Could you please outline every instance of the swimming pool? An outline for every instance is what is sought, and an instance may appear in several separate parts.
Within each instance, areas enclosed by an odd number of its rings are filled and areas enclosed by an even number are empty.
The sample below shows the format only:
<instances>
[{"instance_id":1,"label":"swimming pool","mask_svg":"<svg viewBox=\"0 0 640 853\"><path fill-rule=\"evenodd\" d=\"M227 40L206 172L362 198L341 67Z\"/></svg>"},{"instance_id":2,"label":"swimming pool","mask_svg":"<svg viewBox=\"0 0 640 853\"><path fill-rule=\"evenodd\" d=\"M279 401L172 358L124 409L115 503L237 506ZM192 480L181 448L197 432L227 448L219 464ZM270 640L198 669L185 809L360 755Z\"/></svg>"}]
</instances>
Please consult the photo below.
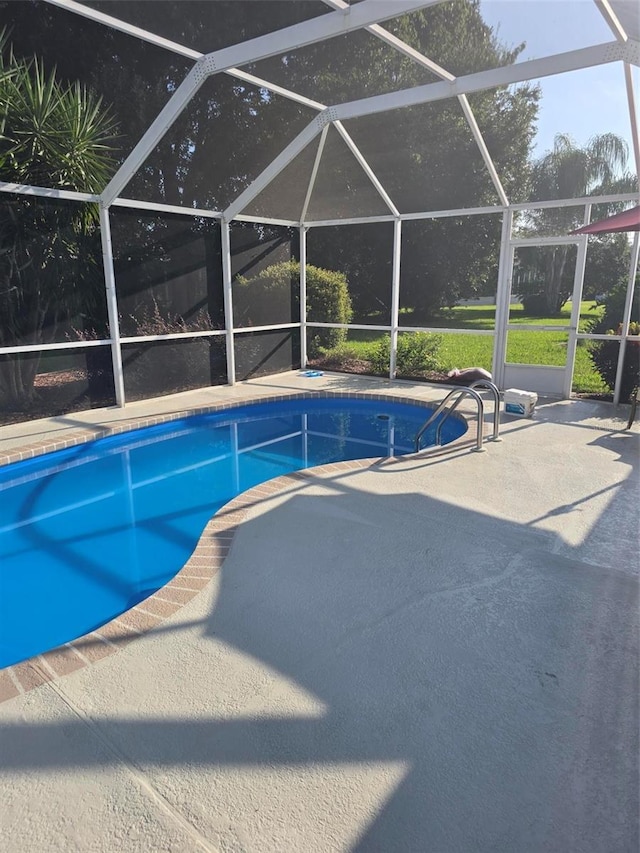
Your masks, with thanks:
<instances>
[{"instance_id":1,"label":"swimming pool","mask_svg":"<svg viewBox=\"0 0 640 853\"><path fill-rule=\"evenodd\" d=\"M111 436L0 469L0 668L14 664L92 631L144 599L163 586L181 569L194 549L208 519L236 495L271 478L300 469L343 460L413 453L414 436L431 411L423 406L350 398L308 398L249 404ZM444 423L442 443L452 442L466 431L466 422L454 416ZM434 441L435 423L423 441L423 447Z\"/></svg>"}]
</instances>

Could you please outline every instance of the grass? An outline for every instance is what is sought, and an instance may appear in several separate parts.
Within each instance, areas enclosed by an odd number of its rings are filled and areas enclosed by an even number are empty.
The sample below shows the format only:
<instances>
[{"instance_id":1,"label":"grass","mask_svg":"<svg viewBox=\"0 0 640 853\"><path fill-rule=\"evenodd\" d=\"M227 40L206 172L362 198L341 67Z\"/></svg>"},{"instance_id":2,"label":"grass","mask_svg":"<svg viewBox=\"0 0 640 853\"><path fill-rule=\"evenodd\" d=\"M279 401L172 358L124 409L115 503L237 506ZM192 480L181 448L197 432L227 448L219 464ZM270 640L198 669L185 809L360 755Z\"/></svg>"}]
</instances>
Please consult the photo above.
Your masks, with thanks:
<instances>
[{"instance_id":1,"label":"grass","mask_svg":"<svg viewBox=\"0 0 640 853\"><path fill-rule=\"evenodd\" d=\"M523 330L508 332L507 361L513 363L559 366L565 366L568 332ZM488 336L475 336L440 332L442 341L439 353L439 369L443 374L454 368L477 366L491 370L493 339ZM429 327L434 328L493 330L495 326L495 306L463 306L451 309L438 318L428 322ZM577 346L572 390L579 393L605 393L610 391L594 367L589 356L590 342L582 341ZM369 361L377 342L383 336L381 332L355 330L349 333L348 341L330 355L345 360ZM509 322L513 324L557 326L569 326L572 304L568 303L557 317L534 317L524 315L521 304L511 305ZM599 317L603 309L591 301L582 301L578 329L586 332ZM411 312L402 312L401 320L402 325L424 325L413 320Z\"/></svg>"}]
</instances>

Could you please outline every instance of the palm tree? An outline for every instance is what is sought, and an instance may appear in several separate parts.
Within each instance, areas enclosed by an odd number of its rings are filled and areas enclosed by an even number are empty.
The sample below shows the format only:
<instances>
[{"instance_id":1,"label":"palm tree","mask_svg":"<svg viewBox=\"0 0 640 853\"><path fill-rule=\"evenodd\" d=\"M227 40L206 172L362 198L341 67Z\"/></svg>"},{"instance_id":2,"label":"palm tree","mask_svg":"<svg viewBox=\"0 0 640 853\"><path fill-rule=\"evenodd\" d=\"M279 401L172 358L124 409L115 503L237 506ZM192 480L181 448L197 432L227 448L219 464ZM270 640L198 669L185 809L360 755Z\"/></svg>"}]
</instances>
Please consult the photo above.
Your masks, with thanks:
<instances>
[{"instance_id":1,"label":"palm tree","mask_svg":"<svg viewBox=\"0 0 640 853\"><path fill-rule=\"evenodd\" d=\"M98 235L98 205L52 201L34 196L3 196L0 203L0 346L47 343L54 339L59 321L75 311L90 311L101 302L96 246ZM39 59L18 59L8 45L5 33L0 33L0 180L12 183L97 193L105 186L114 168L113 147L117 128L109 110L103 109L100 98L78 83L66 84L57 80L55 72L47 73ZM33 383L38 367L38 357L0 356L0 396L13 402L29 400L33 394Z\"/></svg>"},{"instance_id":2,"label":"palm tree","mask_svg":"<svg viewBox=\"0 0 640 853\"><path fill-rule=\"evenodd\" d=\"M595 136L582 148L567 134L556 134L553 149L532 164L532 178L533 197L537 199L567 199L634 191L637 186L637 178L627 171L628 147L623 139L611 132ZM529 277L541 283L539 297L544 297L545 311L552 315L558 313L570 295L572 287L572 278L565 275L570 246L565 245L540 249L530 254L529 263L536 269L529 270ZM581 225L581 209L578 215L575 207L541 208L532 211L528 217L527 231L538 236L560 236ZM521 275L526 278L526 271L521 269Z\"/></svg>"}]
</instances>

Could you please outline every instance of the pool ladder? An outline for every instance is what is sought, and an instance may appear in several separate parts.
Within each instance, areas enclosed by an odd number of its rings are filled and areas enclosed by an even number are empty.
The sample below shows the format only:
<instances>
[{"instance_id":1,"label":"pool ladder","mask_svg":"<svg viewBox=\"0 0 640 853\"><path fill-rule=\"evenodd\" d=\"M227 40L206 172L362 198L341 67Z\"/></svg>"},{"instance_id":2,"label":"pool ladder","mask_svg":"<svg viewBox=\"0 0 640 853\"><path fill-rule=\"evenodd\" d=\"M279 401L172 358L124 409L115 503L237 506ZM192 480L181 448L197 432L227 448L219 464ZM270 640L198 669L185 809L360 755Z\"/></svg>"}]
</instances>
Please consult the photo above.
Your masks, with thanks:
<instances>
[{"instance_id":1,"label":"pool ladder","mask_svg":"<svg viewBox=\"0 0 640 853\"><path fill-rule=\"evenodd\" d=\"M435 446L441 446L441 432L443 424L456 409L464 397L469 396L477 402L478 417L475 452L480 452L484 450L483 441L484 403L478 391L479 389L490 391L493 397L494 403L493 432L490 441L500 441L499 434L500 400L499 390L495 384L487 380L479 380L468 386L453 388L425 422L416 435L415 440L415 452L419 452L421 438L428 428L445 409L450 400L456 398L452 405L447 409L436 429L436 435Z\"/></svg>"}]
</instances>

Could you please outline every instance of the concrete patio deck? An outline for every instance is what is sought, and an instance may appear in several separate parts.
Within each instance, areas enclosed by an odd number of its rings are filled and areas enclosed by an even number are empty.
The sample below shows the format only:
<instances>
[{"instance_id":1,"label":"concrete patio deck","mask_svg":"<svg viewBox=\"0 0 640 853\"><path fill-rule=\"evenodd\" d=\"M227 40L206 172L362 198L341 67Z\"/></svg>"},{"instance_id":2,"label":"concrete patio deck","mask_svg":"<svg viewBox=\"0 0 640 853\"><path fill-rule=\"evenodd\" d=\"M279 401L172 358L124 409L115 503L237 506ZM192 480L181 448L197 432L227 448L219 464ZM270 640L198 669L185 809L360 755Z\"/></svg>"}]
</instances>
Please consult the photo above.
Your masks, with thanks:
<instances>
[{"instance_id":1,"label":"concrete patio deck","mask_svg":"<svg viewBox=\"0 0 640 853\"><path fill-rule=\"evenodd\" d=\"M211 581L176 613L110 656L0 703L0 847L9 853L185 851L447 853L482 852L630 853L638 849L638 563L640 426L623 431L628 411L586 401L541 401L532 420L503 417L502 440L478 455L464 446L439 455L370 462L362 469L331 465L247 494L229 555ZM0 455L54 435L231 400L317 389L386 393L438 400L443 388L333 375L312 379L288 374L210 390L0 429Z\"/></svg>"}]
</instances>

